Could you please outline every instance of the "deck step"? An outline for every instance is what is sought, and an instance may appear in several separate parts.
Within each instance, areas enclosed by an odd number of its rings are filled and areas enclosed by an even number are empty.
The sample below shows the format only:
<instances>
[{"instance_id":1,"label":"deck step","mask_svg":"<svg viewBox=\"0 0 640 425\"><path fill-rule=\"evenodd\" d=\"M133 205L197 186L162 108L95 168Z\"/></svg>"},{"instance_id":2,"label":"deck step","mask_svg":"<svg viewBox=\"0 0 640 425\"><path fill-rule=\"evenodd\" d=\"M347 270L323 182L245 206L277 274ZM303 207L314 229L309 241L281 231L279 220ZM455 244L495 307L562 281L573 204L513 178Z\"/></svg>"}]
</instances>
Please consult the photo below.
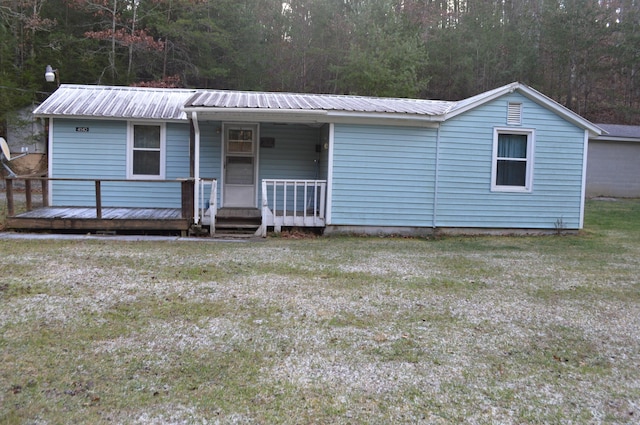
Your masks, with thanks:
<instances>
[{"instance_id":1,"label":"deck step","mask_svg":"<svg viewBox=\"0 0 640 425\"><path fill-rule=\"evenodd\" d=\"M255 237L254 233L238 233L220 232L216 232L213 237L215 239L249 239Z\"/></svg>"},{"instance_id":2,"label":"deck step","mask_svg":"<svg viewBox=\"0 0 640 425\"><path fill-rule=\"evenodd\" d=\"M229 208L225 207L218 210L216 214L216 219L261 219L261 211L256 208Z\"/></svg>"},{"instance_id":3,"label":"deck step","mask_svg":"<svg viewBox=\"0 0 640 425\"><path fill-rule=\"evenodd\" d=\"M238 230L251 230L256 231L260 226L260 222L250 221L220 221L216 220L216 229Z\"/></svg>"},{"instance_id":4,"label":"deck step","mask_svg":"<svg viewBox=\"0 0 640 425\"><path fill-rule=\"evenodd\" d=\"M252 209L225 209L218 212L224 211L224 214L216 216L215 229L215 233L214 237L219 238L249 238L254 236L261 224L261 216L257 214L258 210Z\"/></svg>"}]
</instances>

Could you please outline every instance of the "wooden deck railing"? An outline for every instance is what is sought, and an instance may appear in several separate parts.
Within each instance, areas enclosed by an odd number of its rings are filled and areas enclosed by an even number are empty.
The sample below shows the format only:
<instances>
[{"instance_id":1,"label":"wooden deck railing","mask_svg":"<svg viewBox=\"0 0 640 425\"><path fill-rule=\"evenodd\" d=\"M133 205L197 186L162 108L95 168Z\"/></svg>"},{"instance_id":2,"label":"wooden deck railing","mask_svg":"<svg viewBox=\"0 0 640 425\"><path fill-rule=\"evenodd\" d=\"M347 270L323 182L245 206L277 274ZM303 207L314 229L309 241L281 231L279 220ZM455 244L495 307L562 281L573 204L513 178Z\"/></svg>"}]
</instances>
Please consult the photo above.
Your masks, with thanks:
<instances>
[{"instance_id":1,"label":"wooden deck railing","mask_svg":"<svg viewBox=\"0 0 640 425\"><path fill-rule=\"evenodd\" d=\"M24 181L26 205L26 210L30 212L33 208L33 196L34 186L32 182L38 182L41 189L42 197L42 206L45 207L49 206L48 202L49 194L49 182L93 182L96 213L96 218L101 219L103 199L102 190L102 183L108 182L117 183L181 183L181 215L183 219L193 219L194 215L194 179L190 178L171 180L137 180L115 179L94 179L72 178L18 177L6 177L6 184L7 214L10 218L15 215L15 194L16 188L13 182L20 181Z\"/></svg>"},{"instance_id":2,"label":"wooden deck railing","mask_svg":"<svg viewBox=\"0 0 640 425\"><path fill-rule=\"evenodd\" d=\"M33 192L34 190L32 182L39 182L42 198L42 206L44 207L48 206L48 183L46 178L40 177L20 178L10 177L6 177L5 180L6 195L7 211L7 216L11 216L15 215L14 180L24 180L25 192L26 210L29 211L33 209Z\"/></svg>"},{"instance_id":3,"label":"wooden deck railing","mask_svg":"<svg viewBox=\"0 0 640 425\"><path fill-rule=\"evenodd\" d=\"M292 227L325 227L326 180L276 180L264 179L262 183L262 225L259 231L262 236L266 235L267 226L273 226L275 232L280 232L283 226Z\"/></svg>"}]
</instances>

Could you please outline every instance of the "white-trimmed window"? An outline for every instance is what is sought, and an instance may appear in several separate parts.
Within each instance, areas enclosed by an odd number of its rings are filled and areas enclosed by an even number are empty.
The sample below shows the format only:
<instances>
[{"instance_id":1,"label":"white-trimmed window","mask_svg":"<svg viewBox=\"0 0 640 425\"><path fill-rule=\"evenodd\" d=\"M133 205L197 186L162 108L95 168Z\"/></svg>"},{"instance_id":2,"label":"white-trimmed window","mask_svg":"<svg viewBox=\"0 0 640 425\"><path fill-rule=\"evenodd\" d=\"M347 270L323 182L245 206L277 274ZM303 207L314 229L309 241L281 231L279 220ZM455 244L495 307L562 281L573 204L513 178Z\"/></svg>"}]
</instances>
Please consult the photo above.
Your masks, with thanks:
<instances>
[{"instance_id":1,"label":"white-trimmed window","mask_svg":"<svg viewBox=\"0 0 640 425\"><path fill-rule=\"evenodd\" d=\"M493 147L492 178L491 191L529 192L532 190L533 158L535 135L534 129L494 128L494 134Z\"/></svg>"},{"instance_id":2,"label":"white-trimmed window","mask_svg":"<svg viewBox=\"0 0 640 425\"><path fill-rule=\"evenodd\" d=\"M165 179L165 124L129 123L128 130L127 153L127 178L134 179Z\"/></svg>"}]
</instances>

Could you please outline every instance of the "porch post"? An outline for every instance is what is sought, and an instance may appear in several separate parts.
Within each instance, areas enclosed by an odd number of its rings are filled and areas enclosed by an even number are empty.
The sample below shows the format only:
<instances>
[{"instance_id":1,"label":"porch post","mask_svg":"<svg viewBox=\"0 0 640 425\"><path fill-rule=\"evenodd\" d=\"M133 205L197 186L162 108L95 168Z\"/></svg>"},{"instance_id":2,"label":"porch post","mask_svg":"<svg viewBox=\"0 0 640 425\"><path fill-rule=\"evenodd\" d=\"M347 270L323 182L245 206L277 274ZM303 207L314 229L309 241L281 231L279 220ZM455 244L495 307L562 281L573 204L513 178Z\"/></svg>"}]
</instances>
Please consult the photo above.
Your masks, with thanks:
<instances>
[{"instance_id":1,"label":"porch post","mask_svg":"<svg viewBox=\"0 0 640 425\"><path fill-rule=\"evenodd\" d=\"M326 206L325 221L326 225L332 224L332 199L333 177L333 160L334 144L335 130L334 123L330 123L329 125L328 156L328 164L326 186Z\"/></svg>"},{"instance_id":2,"label":"porch post","mask_svg":"<svg viewBox=\"0 0 640 425\"><path fill-rule=\"evenodd\" d=\"M199 203L200 197L200 132L197 114L194 110L191 117L194 130L194 150L193 154L194 162L193 166L194 188L194 212L193 216L195 225L200 223L200 207Z\"/></svg>"}]
</instances>

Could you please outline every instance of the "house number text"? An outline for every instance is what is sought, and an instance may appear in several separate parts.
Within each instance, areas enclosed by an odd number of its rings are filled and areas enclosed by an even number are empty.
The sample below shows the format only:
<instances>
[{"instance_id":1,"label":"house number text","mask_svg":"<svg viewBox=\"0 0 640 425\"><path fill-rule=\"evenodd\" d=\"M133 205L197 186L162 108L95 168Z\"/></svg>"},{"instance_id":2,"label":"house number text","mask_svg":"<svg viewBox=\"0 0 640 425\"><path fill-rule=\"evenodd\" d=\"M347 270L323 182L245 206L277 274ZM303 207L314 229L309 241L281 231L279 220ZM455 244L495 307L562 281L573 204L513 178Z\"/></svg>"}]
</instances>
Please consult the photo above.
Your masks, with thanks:
<instances>
[{"instance_id":1,"label":"house number text","mask_svg":"<svg viewBox=\"0 0 640 425\"><path fill-rule=\"evenodd\" d=\"M75 130L76 132L80 132L84 133L89 132L89 127L76 127Z\"/></svg>"}]
</instances>

